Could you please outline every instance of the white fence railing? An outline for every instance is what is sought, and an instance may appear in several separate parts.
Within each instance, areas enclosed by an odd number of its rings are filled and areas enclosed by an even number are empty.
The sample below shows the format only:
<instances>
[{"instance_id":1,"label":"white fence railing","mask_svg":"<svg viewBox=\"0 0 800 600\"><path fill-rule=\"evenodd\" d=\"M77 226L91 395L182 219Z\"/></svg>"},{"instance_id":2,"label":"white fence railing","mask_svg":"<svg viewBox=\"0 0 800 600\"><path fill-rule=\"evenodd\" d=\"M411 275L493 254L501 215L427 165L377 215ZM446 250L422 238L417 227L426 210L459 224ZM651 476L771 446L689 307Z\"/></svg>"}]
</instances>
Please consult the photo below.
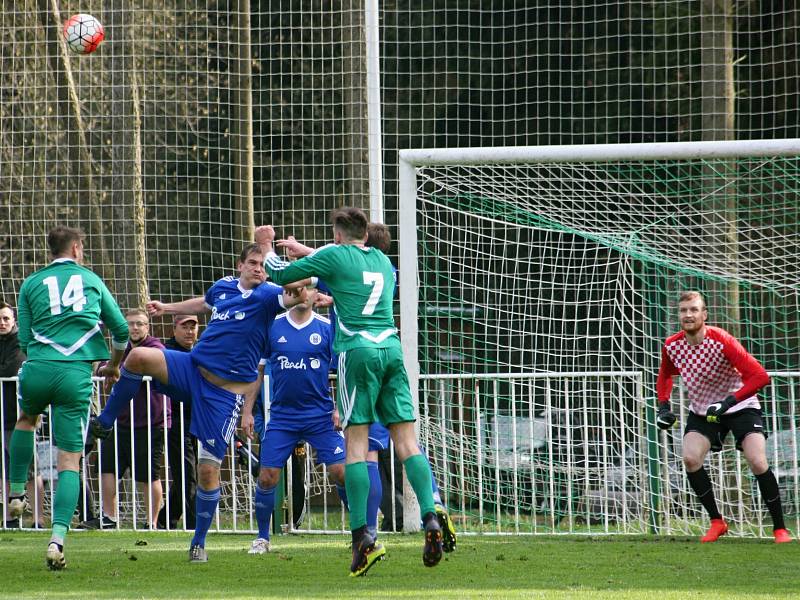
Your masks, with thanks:
<instances>
[{"instance_id":1,"label":"white fence railing","mask_svg":"<svg viewBox=\"0 0 800 600\"><path fill-rule=\"evenodd\" d=\"M461 532L514 534L565 533L696 533L706 519L689 490L680 461L680 429L660 433L654 428L652 398L645 399L642 373L633 371L603 372L461 375L423 375L420 379L421 443L428 453L442 497ZM287 464L283 498L278 499L274 530L334 533L347 531L347 518L323 466L314 465L312 449L302 446ZM796 404L800 372L771 373L774 383L761 394L769 435L768 458L779 479L789 526L800 530L800 481L798 477L798 440ZM726 450L710 457L708 463L724 513L737 523L736 532L741 535L764 535L769 521L748 468L729 441ZM257 442L232 443L221 473L223 492L214 529L221 531L254 533L256 526L252 500L257 470ZM138 490L132 472L116 476L117 527L125 529L150 528L144 507L153 502L151 485ZM45 415L38 435L33 469L44 485L31 487L32 503L48 515L56 476L49 415ZM98 458L114 446L107 442L86 454L82 470L84 492L74 524L99 516L103 500ZM175 514L169 498L173 479L168 467L167 447L158 464L148 464L148 472L163 482L164 504L169 515ZM386 487L386 521L400 525L402 504L391 499L396 489L392 481ZM388 460L387 478L400 478L400 467ZM7 471L7 439L3 436L2 477ZM101 398L100 380L95 381L93 401L96 408ZM186 427L181 414L173 415L173 427ZM175 528L187 529L185 510ZM674 406L685 406L679 388ZM181 469L187 468L181 447ZM0 515L0 525L7 527L5 515ZM30 525L33 520L27 515L22 525ZM168 431L162 430L165 447ZM1 491L4 505L8 491ZM180 504L187 500L182 490Z\"/></svg>"}]
</instances>

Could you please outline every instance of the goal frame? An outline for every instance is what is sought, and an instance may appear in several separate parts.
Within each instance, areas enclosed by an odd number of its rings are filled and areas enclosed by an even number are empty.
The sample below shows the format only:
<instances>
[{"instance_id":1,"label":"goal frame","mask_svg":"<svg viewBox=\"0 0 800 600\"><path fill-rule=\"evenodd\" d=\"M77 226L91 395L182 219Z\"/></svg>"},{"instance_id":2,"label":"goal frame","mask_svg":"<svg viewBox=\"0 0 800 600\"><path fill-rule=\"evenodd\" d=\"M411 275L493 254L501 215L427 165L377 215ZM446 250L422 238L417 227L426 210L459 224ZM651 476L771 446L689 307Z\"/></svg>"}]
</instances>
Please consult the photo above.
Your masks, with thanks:
<instances>
[{"instance_id":1,"label":"goal frame","mask_svg":"<svg viewBox=\"0 0 800 600\"><path fill-rule=\"evenodd\" d=\"M419 429L419 403L420 371L418 338L419 296L417 214L418 210L417 171L419 167L432 166L505 165L547 163L671 160L723 159L800 156L800 138L775 140L754 140L582 145L447 148L429 149L404 149L399 152L398 177L399 181L398 216L400 325L405 365L407 370ZM418 528L415 518L418 508L415 499L406 485L404 508L404 529L409 532Z\"/></svg>"},{"instance_id":2,"label":"goal frame","mask_svg":"<svg viewBox=\"0 0 800 600\"><path fill-rule=\"evenodd\" d=\"M398 240L399 244L399 291L401 330L405 365L408 372L414 403L418 405L419 368L417 334L418 303L417 242L417 166L521 164L543 162L590 162L632 160L648 160L800 156L800 138L779 140L750 140L581 145L543 146L524 146L421 149L404 149L399 152Z\"/></svg>"}]
</instances>

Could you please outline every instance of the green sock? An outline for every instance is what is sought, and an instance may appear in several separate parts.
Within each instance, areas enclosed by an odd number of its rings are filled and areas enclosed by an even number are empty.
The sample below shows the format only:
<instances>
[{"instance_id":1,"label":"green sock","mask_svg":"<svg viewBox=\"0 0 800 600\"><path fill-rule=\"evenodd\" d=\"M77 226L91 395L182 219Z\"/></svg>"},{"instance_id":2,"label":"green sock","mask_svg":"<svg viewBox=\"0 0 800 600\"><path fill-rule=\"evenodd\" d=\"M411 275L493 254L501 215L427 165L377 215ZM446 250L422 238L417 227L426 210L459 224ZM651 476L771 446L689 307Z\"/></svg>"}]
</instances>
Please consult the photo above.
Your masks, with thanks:
<instances>
[{"instance_id":1,"label":"green sock","mask_svg":"<svg viewBox=\"0 0 800 600\"><path fill-rule=\"evenodd\" d=\"M404 462L406 476L416 495L420 508L420 515L421 519L427 513L435 512L435 508L432 490L432 477L429 464L426 458L421 454L417 454L409 457Z\"/></svg>"},{"instance_id":2,"label":"green sock","mask_svg":"<svg viewBox=\"0 0 800 600\"><path fill-rule=\"evenodd\" d=\"M350 528L353 532L366 524L367 500L370 489L369 473L366 462L361 462L346 464L345 469L345 486L349 504L350 524Z\"/></svg>"},{"instance_id":3,"label":"green sock","mask_svg":"<svg viewBox=\"0 0 800 600\"><path fill-rule=\"evenodd\" d=\"M10 493L14 496L24 494L27 480L28 471L33 457L34 441L34 431L30 431L14 429L10 439L8 452L10 456L9 465L9 471Z\"/></svg>"},{"instance_id":4,"label":"green sock","mask_svg":"<svg viewBox=\"0 0 800 600\"><path fill-rule=\"evenodd\" d=\"M53 527L53 536L63 539L68 529L78 502L80 488L79 475L78 471L65 470L58 473L58 480L53 501L52 519Z\"/></svg>"}]
</instances>

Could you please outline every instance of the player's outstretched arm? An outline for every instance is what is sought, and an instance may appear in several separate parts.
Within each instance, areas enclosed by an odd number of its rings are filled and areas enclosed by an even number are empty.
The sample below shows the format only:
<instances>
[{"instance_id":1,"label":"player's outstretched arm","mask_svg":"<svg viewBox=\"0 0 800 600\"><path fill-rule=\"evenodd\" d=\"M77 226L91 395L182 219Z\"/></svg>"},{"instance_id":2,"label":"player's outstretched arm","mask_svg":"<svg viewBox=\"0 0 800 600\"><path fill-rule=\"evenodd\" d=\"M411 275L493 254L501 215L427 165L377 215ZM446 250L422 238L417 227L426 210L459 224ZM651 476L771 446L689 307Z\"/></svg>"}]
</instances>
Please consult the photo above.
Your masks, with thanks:
<instances>
[{"instance_id":1,"label":"player's outstretched arm","mask_svg":"<svg viewBox=\"0 0 800 600\"><path fill-rule=\"evenodd\" d=\"M310 255L314 252L314 249L301 243L294 238L294 236L289 236L285 239L277 240L274 246L285 250L289 258L299 258Z\"/></svg>"},{"instance_id":2,"label":"player's outstretched arm","mask_svg":"<svg viewBox=\"0 0 800 600\"><path fill-rule=\"evenodd\" d=\"M255 228L254 239L255 243L259 244L265 255L268 253L273 251L273 244L275 237L275 233L274 228L270 225L263 225Z\"/></svg>"},{"instance_id":3,"label":"player's outstretched arm","mask_svg":"<svg viewBox=\"0 0 800 600\"><path fill-rule=\"evenodd\" d=\"M314 305L315 308L328 307L332 307L334 302L333 298L329 295L321 293L318 293Z\"/></svg>"},{"instance_id":4,"label":"player's outstretched arm","mask_svg":"<svg viewBox=\"0 0 800 600\"><path fill-rule=\"evenodd\" d=\"M165 303L155 300L148 301L146 305L146 310L151 317L161 316L167 314L202 314L211 311L206 304L204 295L191 299L173 303Z\"/></svg>"},{"instance_id":5,"label":"player's outstretched arm","mask_svg":"<svg viewBox=\"0 0 800 600\"><path fill-rule=\"evenodd\" d=\"M113 346L110 360L97 370L97 374L104 378L104 388L106 392L109 392L113 386L120 378L120 365L122 361L124 353L124 350Z\"/></svg>"},{"instance_id":6,"label":"player's outstretched arm","mask_svg":"<svg viewBox=\"0 0 800 600\"><path fill-rule=\"evenodd\" d=\"M304 286L299 288L290 290L284 290L282 299L283 307L287 309L307 301L307 288Z\"/></svg>"}]
</instances>

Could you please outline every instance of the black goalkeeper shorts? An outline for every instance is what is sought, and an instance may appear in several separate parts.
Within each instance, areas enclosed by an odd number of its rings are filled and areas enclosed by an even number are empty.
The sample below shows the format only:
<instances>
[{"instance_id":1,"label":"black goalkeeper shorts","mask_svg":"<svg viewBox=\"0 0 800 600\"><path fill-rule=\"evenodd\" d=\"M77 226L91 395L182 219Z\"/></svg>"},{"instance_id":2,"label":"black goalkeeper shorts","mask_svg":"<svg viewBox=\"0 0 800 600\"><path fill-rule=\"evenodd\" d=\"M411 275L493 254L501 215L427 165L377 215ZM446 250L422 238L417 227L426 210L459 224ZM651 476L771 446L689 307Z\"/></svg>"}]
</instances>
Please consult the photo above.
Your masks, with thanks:
<instances>
[{"instance_id":1,"label":"black goalkeeper shorts","mask_svg":"<svg viewBox=\"0 0 800 600\"><path fill-rule=\"evenodd\" d=\"M766 439L769 435L765 429L761 409L748 408L722 415L719 423L711 423L707 421L705 416L699 416L690 411L684 431L684 436L689 432L698 432L710 440L712 452L721 452L725 438L729 432L733 432L736 450L742 451L742 442L746 436L752 433L761 433Z\"/></svg>"}]
</instances>

